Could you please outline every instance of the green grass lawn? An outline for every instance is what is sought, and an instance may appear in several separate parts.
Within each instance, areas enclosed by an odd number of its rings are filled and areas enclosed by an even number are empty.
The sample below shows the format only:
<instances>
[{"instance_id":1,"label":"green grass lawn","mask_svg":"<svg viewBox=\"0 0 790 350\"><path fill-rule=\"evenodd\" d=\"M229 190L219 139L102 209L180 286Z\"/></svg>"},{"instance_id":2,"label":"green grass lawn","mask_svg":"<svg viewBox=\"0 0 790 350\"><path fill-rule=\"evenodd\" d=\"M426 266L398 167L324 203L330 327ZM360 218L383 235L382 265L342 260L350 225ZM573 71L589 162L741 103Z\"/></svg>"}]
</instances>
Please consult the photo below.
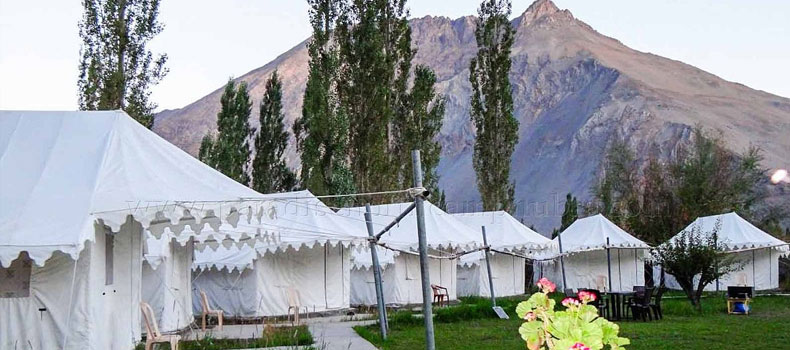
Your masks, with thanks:
<instances>
[{"instance_id":1,"label":"green grass lawn","mask_svg":"<svg viewBox=\"0 0 790 350\"><path fill-rule=\"evenodd\" d=\"M280 346L293 347L313 344L313 338L306 326L298 326L294 327L275 327L272 332L260 338L246 339L213 339L208 337L198 341L181 341L179 344L179 350L212 350L260 348ZM139 344L135 350L140 350L144 349L144 344ZM170 348L160 344L159 349Z\"/></svg>"},{"instance_id":2,"label":"green grass lawn","mask_svg":"<svg viewBox=\"0 0 790 350\"><path fill-rule=\"evenodd\" d=\"M759 296L753 302L753 314L748 316L726 315L725 297L712 295L704 298L702 314L694 311L686 299L674 297L680 295L674 294L664 300L664 320L649 322L620 321L621 335L630 339L632 344L626 348L633 350L649 349L653 350L672 349L790 349L790 297L774 296ZM526 297L497 300L511 317L510 321L495 319L486 300L478 299L465 299L461 305L437 310L435 317L436 341L438 349L524 349L525 345L520 338L517 330L521 323L515 316L515 305ZM407 313L402 312L391 315L389 339L385 342L381 340L377 326L355 327L358 334L386 350L417 349L424 347L424 331L421 320Z\"/></svg>"}]
</instances>

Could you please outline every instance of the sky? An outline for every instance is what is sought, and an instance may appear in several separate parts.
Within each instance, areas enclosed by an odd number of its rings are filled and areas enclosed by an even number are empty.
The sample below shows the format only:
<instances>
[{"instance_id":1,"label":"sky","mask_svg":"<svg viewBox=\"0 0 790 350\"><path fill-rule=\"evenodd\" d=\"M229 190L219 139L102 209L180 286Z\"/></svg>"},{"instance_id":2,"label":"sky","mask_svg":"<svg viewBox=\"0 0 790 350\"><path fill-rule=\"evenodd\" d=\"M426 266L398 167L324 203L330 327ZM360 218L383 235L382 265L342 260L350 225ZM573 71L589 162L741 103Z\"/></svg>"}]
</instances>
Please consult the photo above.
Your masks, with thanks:
<instances>
[{"instance_id":1,"label":"sky","mask_svg":"<svg viewBox=\"0 0 790 350\"><path fill-rule=\"evenodd\" d=\"M790 0L662 0L644 1L622 0L553 0L559 8L565 8L603 34L610 36L637 50L653 53L690 64L729 80L785 97L790 97ZM310 33L305 0L162 0L160 19L166 28L149 46L155 53L167 52L170 74L152 90L152 99L163 109L180 108L202 97L223 85L229 77L239 76L265 64L307 38ZM0 109L73 110L77 108L77 68L80 44L77 26L81 13L80 0L0 0ZM429 15L455 18L476 13L480 0L409 0L411 18ZM523 13L533 0L513 0L513 18Z\"/></svg>"}]
</instances>

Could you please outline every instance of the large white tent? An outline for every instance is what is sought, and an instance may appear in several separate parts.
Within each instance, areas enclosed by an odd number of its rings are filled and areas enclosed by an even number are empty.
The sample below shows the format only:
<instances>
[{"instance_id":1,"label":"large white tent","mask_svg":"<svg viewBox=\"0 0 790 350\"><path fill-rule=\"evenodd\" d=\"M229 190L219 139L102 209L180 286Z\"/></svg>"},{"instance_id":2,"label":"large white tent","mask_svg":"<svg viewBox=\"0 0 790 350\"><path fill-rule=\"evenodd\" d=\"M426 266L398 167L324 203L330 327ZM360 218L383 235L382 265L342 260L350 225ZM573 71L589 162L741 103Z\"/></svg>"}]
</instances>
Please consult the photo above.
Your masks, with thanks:
<instances>
[{"instance_id":1,"label":"large white tent","mask_svg":"<svg viewBox=\"0 0 790 350\"><path fill-rule=\"evenodd\" d=\"M300 191L266 196L271 199L271 210L266 214L272 221L261 225L261 230L274 230L277 234L264 234L265 240L259 240L254 247L216 244L196 253L194 262L193 307L196 313L200 313L199 291L205 291L212 308L218 308L231 317L256 317L284 315L288 313L289 301L293 300L310 312L322 312L349 308L351 255L352 246L365 243L366 233L349 218L337 214L308 191Z\"/></svg>"},{"instance_id":2,"label":"large white tent","mask_svg":"<svg viewBox=\"0 0 790 350\"><path fill-rule=\"evenodd\" d=\"M413 210L395 226L381 237L379 242L387 247L377 247L381 267L384 301L388 305L402 305L422 303L421 275L418 251L416 210ZM454 254L472 249L482 244L482 236L439 208L425 201L426 242L429 249L429 268L430 282L447 288L450 300L456 300L457 259ZM376 305L376 297L370 249L354 251L353 261L354 265L351 274L351 305ZM371 211L374 230L376 234L413 203L398 203L394 204L372 206ZM364 207L341 210L341 213L347 213L349 217L357 219L356 224L365 229Z\"/></svg>"},{"instance_id":3,"label":"large white tent","mask_svg":"<svg viewBox=\"0 0 790 350\"><path fill-rule=\"evenodd\" d=\"M650 246L629 234L600 214L577 220L552 240L552 252L550 259L539 263L534 278L547 277L563 288L590 288L609 291L631 291L634 286L645 286L644 273L644 263ZM560 253L560 238L563 245ZM565 282L563 287L563 274Z\"/></svg>"},{"instance_id":4,"label":"large white tent","mask_svg":"<svg viewBox=\"0 0 790 350\"><path fill-rule=\"evenodd\" d=\"M504 211L453 214L453 216L474 230L480 231L482 236L482 226L486 227L487 242L493 252L488 256L491 267L492 282L494 286L495 296L507 296L525 294L525 257L530 257L549 248L551 240L530 229ZM458 280L457 292L458 296L491 296L484 252L477 252L460 257L457 274Z\"/></svg>"},{"instance_id":5,"label":"large white tent","mask_svg":"<svg viewBox=\"0 0 790 350\"><path fill-rule=\"evenodd\" d=\"M205 238L238 240L244 237L203 229L210 220L217 223L213 228L232 227L239 222L258 222L256 214L266 210L266 202L255 198L260 195L217 172L153 133L120 111L84 112L53 112L1 111L0 116L0 256L0 314L4 315L0 327L0 349L130 349L141 336L140 300L144 235L153 222L171 223L162 231L185 242L194 232L174 229L182 218L194 220Z\"/></svg>"},{"instance_id":6,"label":"large white tent","mask_svg":"<svg viewBox=\"0 0 790 350\"><path fill-rule=\"evenodd\" d=\"M703 237L709 237L716 232L718 243L724 246L726 250L735 256L735 263L740 265L740 269L719 278L718 283L714 282L704 288L709 291L717 290L724 290L729 286L752 286L757 290L764 290L775 289L779 287L779 257L788 253L788 244L759 229L735 213L727 213L727 214L715 215L698 218L669 241L674 242L678 240L684 232L699 234ZM665 285L671 289L682 289L672 275L665 274ZM660 283L660 267L654 267L654 279L656 283Z\"/></svg>"}]
</instances>

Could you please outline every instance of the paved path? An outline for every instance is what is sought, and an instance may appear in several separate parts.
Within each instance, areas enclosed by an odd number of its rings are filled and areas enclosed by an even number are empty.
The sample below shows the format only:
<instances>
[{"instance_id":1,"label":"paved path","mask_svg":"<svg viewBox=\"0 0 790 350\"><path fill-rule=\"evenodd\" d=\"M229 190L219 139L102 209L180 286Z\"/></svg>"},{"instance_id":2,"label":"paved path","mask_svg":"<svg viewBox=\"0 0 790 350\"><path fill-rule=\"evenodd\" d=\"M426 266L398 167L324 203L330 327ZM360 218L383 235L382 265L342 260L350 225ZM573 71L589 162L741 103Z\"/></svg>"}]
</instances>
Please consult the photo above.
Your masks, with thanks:
<instances>
[{"instance_id":1,"label":"paved path","mask_svg":"<svg viewBox=\"0 0 790 350\"><path fill-rule=\"evenodd\" d=\"M348 317L340 316L303 319L303 323L308 326L315 342L313 346L316 350L377 350L372 344L358 335L352 328L357 325L364 325L375 324L376 320L354 321L342 321ZM243 325L225 325L221 331L216 328L208 329L205 333L197 329L189 332L182 337L185 340L202 339L208 335L216 339L245 339L261 337L263 328L260 324L245 324ZM266 348L266 350L285 349L291 350L295 347L280 347L276 348Z\"/></svg>"}]
</instances>

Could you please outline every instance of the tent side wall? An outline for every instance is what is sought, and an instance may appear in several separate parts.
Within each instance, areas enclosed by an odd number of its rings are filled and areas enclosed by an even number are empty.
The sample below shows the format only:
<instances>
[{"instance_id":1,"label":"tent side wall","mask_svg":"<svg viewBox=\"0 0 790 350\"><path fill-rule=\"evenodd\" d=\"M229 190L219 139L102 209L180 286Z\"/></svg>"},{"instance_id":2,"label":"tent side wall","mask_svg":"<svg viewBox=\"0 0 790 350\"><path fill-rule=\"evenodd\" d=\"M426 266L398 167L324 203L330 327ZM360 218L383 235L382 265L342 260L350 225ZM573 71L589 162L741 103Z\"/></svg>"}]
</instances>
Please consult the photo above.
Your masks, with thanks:
<instances>
[{"instance_id":1,"label":"tent side wall","mask_svg":"<svg viewBox=\"0 0 790 350\"><path fill-rule=\"evenodd\" d=\"M543 267L536 267L535 279L541 278L540 274L556 283L559 288L589 288L601 290L609 290L609 275L606 250L593 250L574 254L564 257L565 271L567 286L562 286L562 272L559 258L539 264ZM632 291L634 286L645 286L644 273L644 267L645 251L638 249L619 249L611 248L610 252L611 262L612 289L616 291Z\"/></svg>"},{"instance_id":2,"label":"tent side wall","mask_svg":"<svg viewBox=\"0 0 790 350\"><path fill-rule=\"evenodd\" d=\"M142 244L141 225L126 223L111 239L113 243L109 243L103 229L97 228L96 241L87 244L76 262L66 255L58 252L48 259L43 267L30 266L29 297L0 298L0 313L8 317L0 325L0 350L15 349L31 345L35 349L112 349L124 350L131 349L140 338L140 313L139 309ZM16 268L32 262L17 259L10 267ZM108 274L105 265L112 260L112 272ZM106 253L106 247L113 247L109 258ZM4 274L0 279L0 284L8 285L4 278Z\"/></svg>"},{"instance_id":3,"label":"tent side wall","mask_svg":"<svg viewBox=\"0 0 790 350\"><path fill-rule=\"evenodd\" d=\"M490 256L492 272L492 279L497 297L519 295L524 294L525 278L524 271L525 259L505 254L494 254ZM457 266L458 272L457 271L458 280L458 296L479 296L490 297L490 290L487 271L485 264L485 260L480 260L478 263L471 266Z\"/></svg>"},{"instance_id":4,"label":"tent side wall","mask_svg":"<svg viewBox=\"0 0 790 350\"><path fill-rule=\"evenodd\" d=\"M193 243L191 239L184 247L174 241L168 244L170 251L156 269L146 262L143 265L142 280L142 297L144 301L150 304L158 320L160 331L165 332L180 330L186 328L194 319L192 305L191 266L193 258Z\"/></svg>"},{"instance_id":5,"label":"tent side wall","mask_svg":"<svg viewBox=\"0 0 790 350\"><path fill-rule=\"evenodd\" d=\"M772 249L758 249L748 251L733 253L737 262L743 267L718 279L719 290L724 291L729 286L754 286L756 290L769 290L779 288L779 259L780 253ZM665 274L665 284L668 289L681 290L680 286L672 275ZM656 284L660 283L660 267L656 266L654 269L654 280ZM705 286L705 291L717 291L715 282Z\"/></svg>"},{"instance_id":6,"label":"tent side wall","mask_svg":"<svg viewBox=\"0 0 790 350\"><path fill-rule=\"evenodd\" d=\"M408 254L401 254L395 257L394 263L387 266L383 271L382 275L385 303L398 305L417 304L422 302L422 289L419 256ZM356 305L376 305L375 287L372 268L364 269L354 268L351 273L352 295L351 304ZM431 283L446 287L451 300L456 300L457 259L437 259L431 258L429 262L429 272Z\"/></svg>"}]
</instances>

